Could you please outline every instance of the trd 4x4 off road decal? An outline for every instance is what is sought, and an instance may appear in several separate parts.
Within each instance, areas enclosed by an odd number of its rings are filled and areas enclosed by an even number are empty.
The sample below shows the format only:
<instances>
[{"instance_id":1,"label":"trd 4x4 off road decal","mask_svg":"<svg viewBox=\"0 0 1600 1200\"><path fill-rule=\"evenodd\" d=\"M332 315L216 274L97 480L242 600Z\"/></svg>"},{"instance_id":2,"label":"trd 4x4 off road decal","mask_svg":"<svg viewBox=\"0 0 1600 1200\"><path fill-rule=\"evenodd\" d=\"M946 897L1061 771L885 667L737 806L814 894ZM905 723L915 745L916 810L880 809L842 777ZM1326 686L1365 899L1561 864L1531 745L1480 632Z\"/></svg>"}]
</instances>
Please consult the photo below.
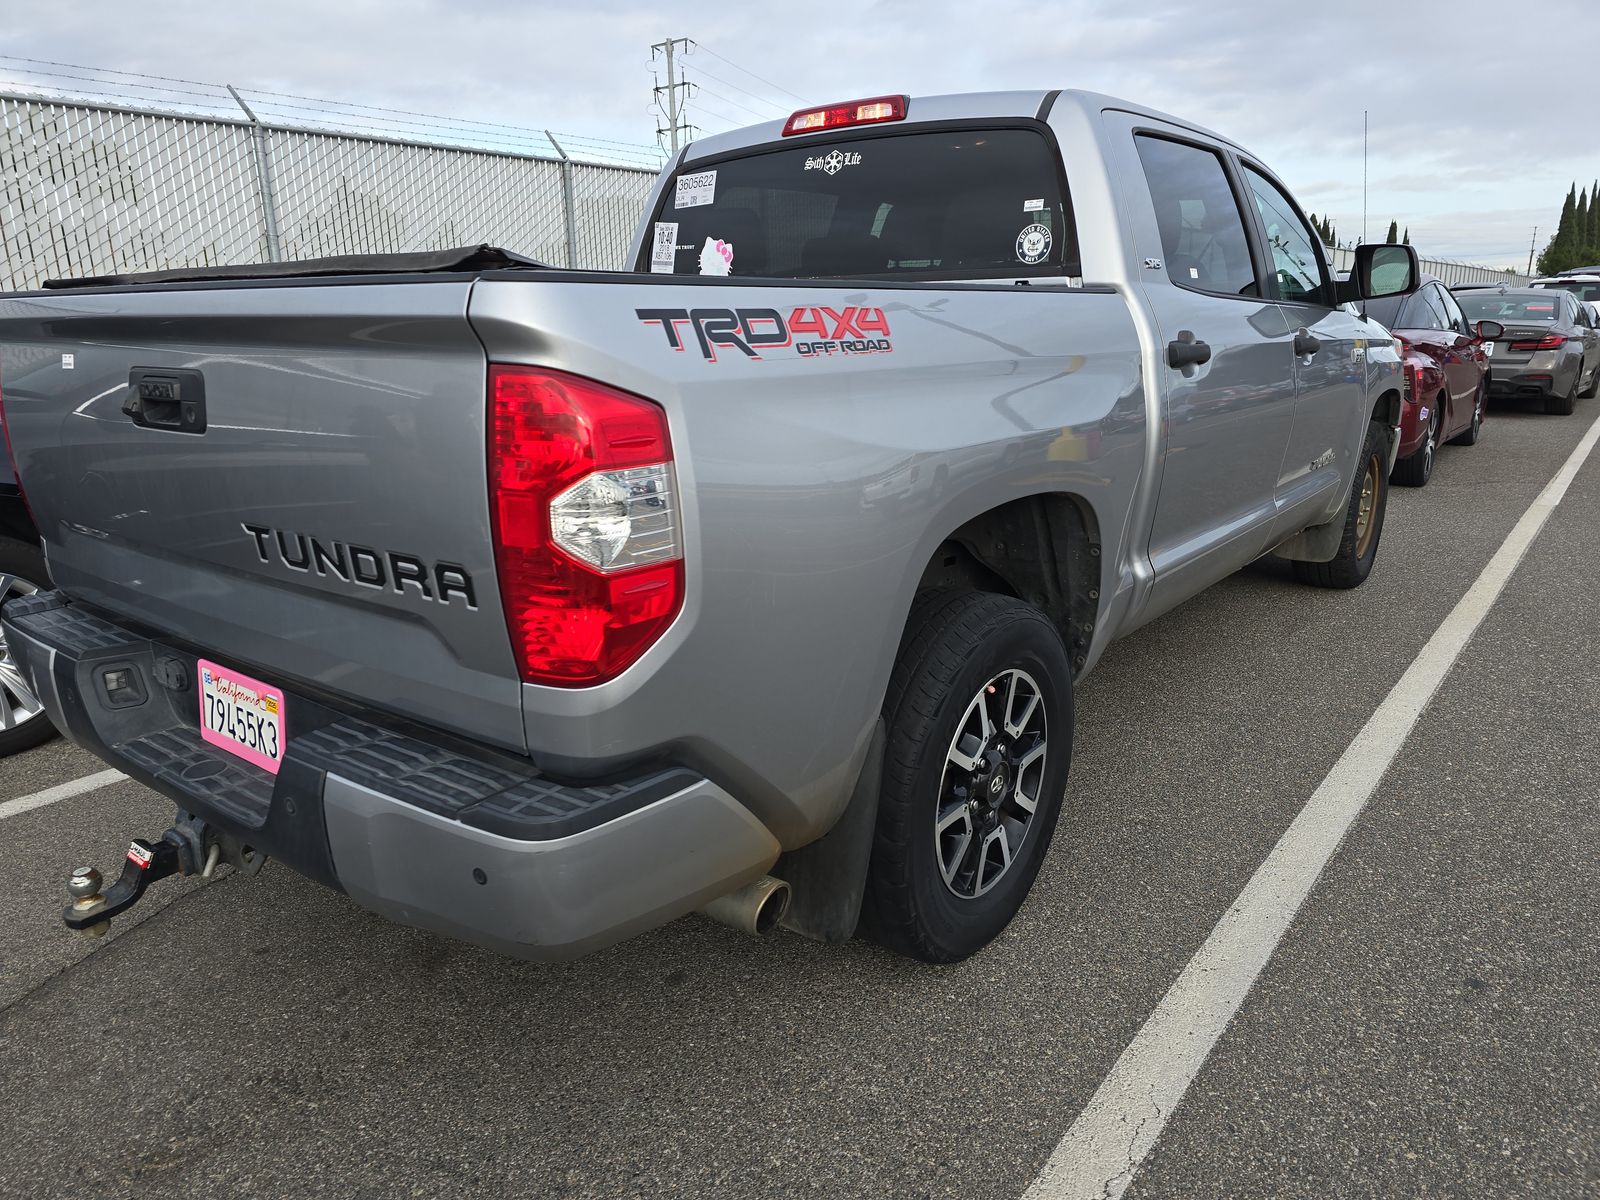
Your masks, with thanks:
<instances>
[{"instance_id":1,"label":"trd 4x4 off road decal","mask_svg":"<svg viewBox=\"0 0 1600 1200\"><path fill-rule=\"evenodd\" d=\"M847 306L839 310L827 307L795 307L786 318L779 310L767 308L713 309L635 309L640 322L662 326L669 346L680 353L692 341L707 361L716 362L718 346L733 348L752 360L760 360L764 352L792 347L801 358L892 352L888 319L881 308ZM693 332L691 337L679 327L688 326Z\"/></svg>"}]
</instances>

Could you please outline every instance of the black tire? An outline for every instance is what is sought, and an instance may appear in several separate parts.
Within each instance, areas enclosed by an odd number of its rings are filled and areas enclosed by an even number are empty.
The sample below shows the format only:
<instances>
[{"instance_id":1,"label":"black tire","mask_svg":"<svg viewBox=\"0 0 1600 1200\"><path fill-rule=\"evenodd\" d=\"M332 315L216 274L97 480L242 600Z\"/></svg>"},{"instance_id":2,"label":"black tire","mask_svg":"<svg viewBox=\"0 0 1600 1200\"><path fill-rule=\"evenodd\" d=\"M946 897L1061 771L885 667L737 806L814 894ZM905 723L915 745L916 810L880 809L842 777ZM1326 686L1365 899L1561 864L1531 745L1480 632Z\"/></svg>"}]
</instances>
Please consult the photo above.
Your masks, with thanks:
<instances>
[{"instance_id":1,"label":"black tire","mask_svg":"<svg viewBox=\"0 0 1600 1200\"><path fill-rule=\"evenodd\" d=\"M35 698L20 691L2 629L0 632L0 757L11 755L38 745L57 735L48 716L40 709L12 724L19 708L37 706ZM49 587L49 580L42 552L33 544L0 536L0 605L19 594Z\"/></svg>"},{"instance_id":2,"label":"black tire","mask_svg":"<svg viewBox=\"0 0 1600 1200\"><path fill-rule=\"evenodd\" d=\"M1570 415L1575 411L1578 388L1581 382L1582 371L1580 365L1580 369L1575 377L1572 386L1564 396L1560 397L1552 394L1545 398L1545 413L1551 415Z\"/></svg>"},{"instance_id":3,"label":"black tire","mask_svg":"<svg viewBox=\"0 0 1600 1200\"><path fill-rule=\"evenodd\" d=\"M1481 438L1482 422L1487 399L1487 376L1481 383L1474 400L1474 406L1471 423L1467 429L1451 440L1450 444L1467 446L1476 445Z\"/></svg>"},{"instance_id":4,"label":"black tire","mask_svg":"<svg viewBox=\"0 0 1600 1200\"><path fill-rule=\"evenodd\" d=\"M1337 554L1331 561L1319 563L1296 561L1292 564L1295 575L1303 582L1324 588L1347 589L1359 586L1370 574L1380 541L1388 494L1388 473L1382 469L1388 453L1388 435L1385 425L1372 421L1368 426L1346 511L1343 532ZM1374 492L1369 517L1364 526L1361 517L1363 493L1369 482Z\"/></svg>"},{"instance_id":5,"label":"black tire","mask_svg":"<svg viewBox=\"0 0 1600 1200\"><path fill-rule=\"evenodd\" d=\"M878 815L862 915L862 931L887 948L922 961L946 963L964 960L992 940L1008 925L1028 895L1049 846L1062 803L1070 763L1073 708L1071 666L1059 632L1042 611L1019 600L994 593L940 591L919 595L900 648L884 707L888 734ZM1033 784L1035 808L1020 834L1020 844L999 871L989 862L991 884L983 890L989 836L981 832L991 813L965 818L968 841L985 850L977 858L972 895L958 895L960 872L948 883L941 859L947 845L935 831L942 804L946 814L966 805L948 804L947 786L1005 809L1016 800L988 801L987 797L1020 794L1024 774L964 772L947 760L981 693L1000 676L1014 671L1037 683L1046 749ZM1006 737L1003 711L988 750L998 760L1020 745L1021 737ZM951 852L948 859L966 863L970 857Z\"/></svg>"},{"instance_id":6,"label":"black tire","mask_svg":"<svg viewBox=\"0 0 1600 1200\"><path fill-rule=\"evenodd\" d=\"M1443 394L1435 400L1423 446L1411 455L1397 461L1390 475L1391 482L1402 486L1415 487L1425 486L1431 477L1436 460L1440 433L1442 429L1445 399Z\"/></svg>"},{"instance_id":7,"label":"black tire","mask_svg":"<svg viewBox=\"0 0 1600 1200\"><path fill-rule=\"evenodd\" d=\"M1577 398L1582 399L1590 399L1595 398L1597 394L1600 394L1600 365L1597 366L1588 389L1579 393ZM1581 368L1580 370L1580 381L1581 379Z\"/></svg>"}]
</instances>

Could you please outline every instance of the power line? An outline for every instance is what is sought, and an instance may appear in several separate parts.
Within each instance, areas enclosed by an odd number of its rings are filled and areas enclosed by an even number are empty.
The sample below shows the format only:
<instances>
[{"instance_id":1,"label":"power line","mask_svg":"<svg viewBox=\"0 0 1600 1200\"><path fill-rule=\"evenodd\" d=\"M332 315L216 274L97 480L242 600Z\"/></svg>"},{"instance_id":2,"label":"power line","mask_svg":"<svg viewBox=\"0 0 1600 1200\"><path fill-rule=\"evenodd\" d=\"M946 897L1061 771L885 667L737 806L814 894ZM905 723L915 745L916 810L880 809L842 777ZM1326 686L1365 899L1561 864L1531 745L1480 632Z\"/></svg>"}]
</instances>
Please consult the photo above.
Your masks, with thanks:
<instances>
[{"instance_id":1,"label":"power line","mask_svg":"<svg viewBox=\"0 0 1600 1200\"><path fill-rule=\"evenodd\" d=\"M780 104L735 85L697 65L696 70L700 75L711 79L762 104L772 107L781 113L785 113L789 110L787 105Z\"/></svg>"},{"instance_id":2,"label":"power line","mask_svg":"<svg viewBox=\"0 0 1600 1200\"><path fill-rule=\"evenodd\" d=\"M803 104L807 103L806 99L745 68L721 55L702 42L695 40L692 45L698 50L702 50L739 71L762 83L799 101Z\"/></svg>"},{"instance_id":3,"label":"power line","mask_svg":"<svg viewBox=\"0 0 1600 1200\"><path fill-rule=\"evenodd\" d=\"M700 84L695 84L695 90L711 95L728 104L747 112L763 121L778 119L773 116L753 109Z\"/></svg>"}]
</instances>

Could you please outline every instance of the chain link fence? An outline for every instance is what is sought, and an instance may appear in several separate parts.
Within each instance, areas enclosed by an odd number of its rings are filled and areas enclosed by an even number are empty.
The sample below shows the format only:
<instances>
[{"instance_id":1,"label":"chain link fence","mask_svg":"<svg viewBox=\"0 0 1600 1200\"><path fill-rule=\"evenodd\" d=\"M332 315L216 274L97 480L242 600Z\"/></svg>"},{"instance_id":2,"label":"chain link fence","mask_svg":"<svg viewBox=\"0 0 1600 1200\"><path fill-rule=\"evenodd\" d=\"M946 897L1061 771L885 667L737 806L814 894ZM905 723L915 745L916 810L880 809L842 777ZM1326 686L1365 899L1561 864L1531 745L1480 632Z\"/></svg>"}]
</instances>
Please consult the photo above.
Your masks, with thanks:
<instances>
[{"instance_id":1,"label":"chain link fence","mask_svg":"<svg viewBox=\"0 0 1600 1200\"><path fill-rule=\"evenodd\" d=\"M46 279L353 254L435 250L488 242L558 266L619 270L656 175L644 169L335 133L0 93L0 291L32 289Z\"/></svg>"},{"instance_id":2,"label":"chain link fence","mask_svg":"<svg viewBox=\"0 0 1600 1200\"><path fill-rule=\"evenodd\" d=\"M1420 262L1423 271L1440 279L1448 286L1471 283L1504 283L1513 287L1526 285L1533 277L1514 272L1445 260L1421 257ZM1355 256L1352 249L1346 247L1326 248L1331 266L1336 273L1344 274L1353 269Z\"/></svg>"}]
</instances>

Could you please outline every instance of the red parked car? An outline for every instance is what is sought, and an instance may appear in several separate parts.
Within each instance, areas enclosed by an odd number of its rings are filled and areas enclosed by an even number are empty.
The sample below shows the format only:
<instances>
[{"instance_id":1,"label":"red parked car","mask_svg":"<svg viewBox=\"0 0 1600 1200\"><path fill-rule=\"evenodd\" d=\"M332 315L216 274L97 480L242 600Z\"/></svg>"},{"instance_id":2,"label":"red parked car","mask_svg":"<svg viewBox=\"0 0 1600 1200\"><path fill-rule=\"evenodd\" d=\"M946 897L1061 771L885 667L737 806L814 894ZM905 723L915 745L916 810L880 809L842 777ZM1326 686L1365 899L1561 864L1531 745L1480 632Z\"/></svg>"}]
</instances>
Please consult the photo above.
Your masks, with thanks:
<instances>
[{"instance_id":1,"label":"red parked car","mask_svg":"<svg viewBox=\"0 0 1600 1200\"><path fill-rule=\"evenodd\" d=\"M1469 322L1449 290L1436 278L1426 277L1421 289L1411 295L1364 302L1365 314L1385 326L1400 341L1404 373L1404 385L1399 455L1390 478L1396 484L1421 487L1431 478L1438 447L1447 441L1470 446L1478 441L1485 412L1494 341L1504 330L1496 321Z\"/></svg>"}]
</instances>

